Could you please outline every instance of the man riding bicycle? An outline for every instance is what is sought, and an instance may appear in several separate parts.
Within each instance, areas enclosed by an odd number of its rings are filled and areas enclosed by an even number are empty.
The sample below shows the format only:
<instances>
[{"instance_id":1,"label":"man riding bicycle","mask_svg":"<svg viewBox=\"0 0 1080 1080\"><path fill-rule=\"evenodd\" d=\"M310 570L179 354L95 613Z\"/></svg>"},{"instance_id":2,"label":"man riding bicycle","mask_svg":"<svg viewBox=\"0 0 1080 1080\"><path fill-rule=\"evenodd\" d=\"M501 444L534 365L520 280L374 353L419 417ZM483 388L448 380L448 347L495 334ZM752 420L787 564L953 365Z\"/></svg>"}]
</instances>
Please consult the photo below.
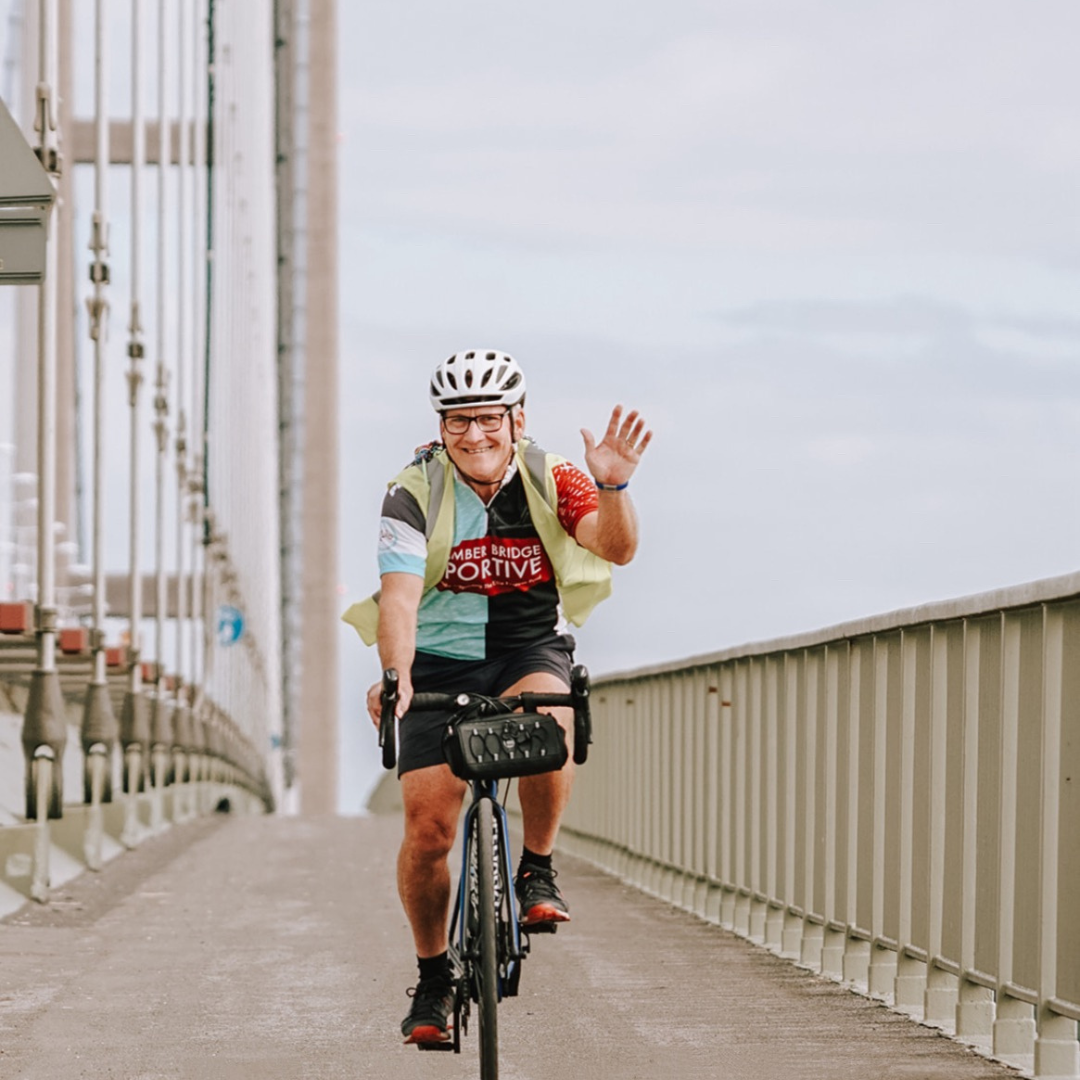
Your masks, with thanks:
<instances>
[{"instance_id":1,"label":"man riding bicycle","mask_svg":"<svg viewBox=\"0 0 1080 1080\"><path fill-rule=\"evenodd\" d=\"M530 692L568 693L575 640L562 630L563 619L580 626L596 604L610 594L611 563L627 564L636 552L639 530L626 487L651 437L638 413L616 406L601 442L582 429L588 475L525 437L525 378L515 359L498 351L478 350L454 354L434 370L429 395L439 416L440 440L419 449L415 460L392 481L383 504L379 544L381 591L344 614L368 645L377 643L382 668L399 672L400 774L406 829L398 861L398 890L414 936L420 975L402 1031L406 1043L445 1043L453 999L447 935L451 886L448 859L467 786L446 765L440 745L448 714L407 712L414 691L470 692L493 696ZM557 886L551 857L561 817L571 795L573 755L561 771L519 778L524 845L515 885L524 928L569 921L569 909ZM368 691L367 710L379 725L381 682ZM554 710L572 749L573 711Z\"/></svg>"}]
</instances>

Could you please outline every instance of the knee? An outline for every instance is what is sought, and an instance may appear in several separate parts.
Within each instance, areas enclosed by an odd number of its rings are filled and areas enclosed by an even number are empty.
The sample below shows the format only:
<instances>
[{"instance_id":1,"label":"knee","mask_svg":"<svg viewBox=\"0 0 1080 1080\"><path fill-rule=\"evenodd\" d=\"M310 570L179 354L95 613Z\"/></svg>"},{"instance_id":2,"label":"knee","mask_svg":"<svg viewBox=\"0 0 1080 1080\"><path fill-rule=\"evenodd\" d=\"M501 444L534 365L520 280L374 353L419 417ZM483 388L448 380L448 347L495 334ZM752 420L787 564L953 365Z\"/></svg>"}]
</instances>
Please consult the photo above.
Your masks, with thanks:
<instances>
[{"instance_id":1,"label":"knee","mask_svg":"<svg viewBox=\"0 0 1080 1080\"><path fill-rule=\"evenodd\" d=\"M438 861L447 857L453 845L455 837L455 829L453 825L436 819L418 818L406 821L404 847L413 857L425 860Z\"/></svg>"}]
</instances>

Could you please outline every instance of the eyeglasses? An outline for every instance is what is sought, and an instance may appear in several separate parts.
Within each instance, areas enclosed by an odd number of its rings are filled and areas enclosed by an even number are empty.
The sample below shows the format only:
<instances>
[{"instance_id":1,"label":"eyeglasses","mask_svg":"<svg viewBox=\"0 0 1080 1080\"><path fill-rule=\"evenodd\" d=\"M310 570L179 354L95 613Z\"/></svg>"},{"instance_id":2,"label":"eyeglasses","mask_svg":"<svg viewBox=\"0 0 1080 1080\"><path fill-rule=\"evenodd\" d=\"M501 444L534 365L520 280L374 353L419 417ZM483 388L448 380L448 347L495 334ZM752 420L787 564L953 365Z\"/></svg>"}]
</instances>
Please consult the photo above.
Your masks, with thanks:
<instances>
[{"instance_id":1,"label":"eyeglasses","mask_svg":"<svg viewBox=\"0 0 1080 1080\"><path fill-rule=\"evenodd\" d=\"M471 424L475 422L480 431L490 433L500 430L504 420L511 410L508 409L501 414L487 414L475 416L454 415L442 417L442 423L448 433L456 435L464 435L469 429Z\"/></svg>"}]
</instances>

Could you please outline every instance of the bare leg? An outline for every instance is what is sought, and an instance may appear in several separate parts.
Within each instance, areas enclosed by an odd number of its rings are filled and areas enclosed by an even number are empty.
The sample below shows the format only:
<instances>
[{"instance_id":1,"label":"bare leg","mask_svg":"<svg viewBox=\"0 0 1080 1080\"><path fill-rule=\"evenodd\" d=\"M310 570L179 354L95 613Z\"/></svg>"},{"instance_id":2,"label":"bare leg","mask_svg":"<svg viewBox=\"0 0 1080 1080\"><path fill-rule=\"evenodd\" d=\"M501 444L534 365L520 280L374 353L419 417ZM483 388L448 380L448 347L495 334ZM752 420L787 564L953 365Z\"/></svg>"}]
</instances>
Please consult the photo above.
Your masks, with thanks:
<instances>
[{"instance_id":1,"label":"bare leg","mask_svg":"<svg viewBox=\"0 0 1080 1080\"><path fill-rule=\"evenodd\" d=\"M405 835L398 857L398 887L403 906L413 932L417 955L422 958L433 957L445 952L448 946L448 920L451 886L448 857L455 838L458 820L466 785L452 774L448 766L439 765L407 772L401 778L405 815Z\"/></svg>"},{"instance_id":2,"label":"bare leg","mask_svg":"<svg viewBox=\"0 0 1080 1080\"><path fill-rule=\"evenodd\" d=\"M525 847L539 855L549 855L553 851L562 815L570 799L574 775L573 750L573 710L566 708L550 709L566 733L570 756L562 771L519 778L519 798L522 810L524 841ZM567 693L570 689L561 678L551 673L541 672L526 676L504 691L505 696L527 691L542 693Z\"/></svg>"}]
</instances>

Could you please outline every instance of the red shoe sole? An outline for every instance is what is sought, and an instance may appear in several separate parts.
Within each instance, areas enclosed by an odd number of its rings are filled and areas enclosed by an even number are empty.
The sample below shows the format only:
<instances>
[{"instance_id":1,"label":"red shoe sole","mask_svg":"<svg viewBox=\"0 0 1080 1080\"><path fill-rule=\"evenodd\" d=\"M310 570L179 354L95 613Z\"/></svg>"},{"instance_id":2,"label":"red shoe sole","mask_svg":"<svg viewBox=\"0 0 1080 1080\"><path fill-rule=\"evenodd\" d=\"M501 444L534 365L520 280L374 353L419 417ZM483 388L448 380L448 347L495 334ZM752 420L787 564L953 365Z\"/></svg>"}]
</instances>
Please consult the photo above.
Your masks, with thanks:
<instances>
[{"instance_id":1,"label":"red shoe sole","mask_svg":"<svg viewBox=\"0 0 1080 1080\"><path fill-rule=\"evenodd\" d=\"M536 905L521 919L521 926L526 927L545 923L570 922L569 914L548 905Z\"/></svg>"},{"instance_id":2,"label":"red shoe sole","mask_svg":"<svg viewBox=\"0 0 1080 1080\"><path fill-rule=\"evenodd\" d=\"M452 1037L450 1030L445 1030L430 1025L416 1027L403 1041L403 1045L428 1044L434 1043L436 1044L449 1042Z\"/></svg>"}]
</instances>

